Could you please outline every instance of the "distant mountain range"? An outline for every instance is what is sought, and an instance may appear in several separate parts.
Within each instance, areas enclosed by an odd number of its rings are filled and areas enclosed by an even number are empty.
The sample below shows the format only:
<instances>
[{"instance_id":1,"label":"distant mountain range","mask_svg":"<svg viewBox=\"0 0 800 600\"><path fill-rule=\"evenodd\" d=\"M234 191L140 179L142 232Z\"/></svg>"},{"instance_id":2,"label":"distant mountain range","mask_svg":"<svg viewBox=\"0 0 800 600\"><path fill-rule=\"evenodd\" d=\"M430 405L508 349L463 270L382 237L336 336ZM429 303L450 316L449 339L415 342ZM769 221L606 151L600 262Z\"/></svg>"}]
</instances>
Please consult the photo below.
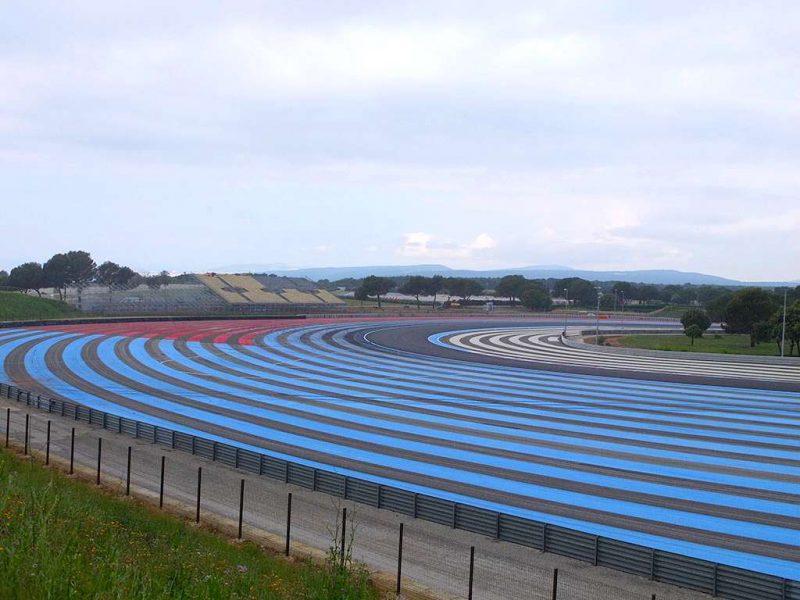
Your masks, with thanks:
<instances>
[{"instance_id":1,"label":"distant mountain range","mask_svg":"<svg viewBox=\"0 0 800 600\"><path fill-rule=\"evenodd\" d=\"M321 279L334 280L349 278L361 278L371 275L390 276L423 275L427 276L438 275L449 277L501 277L506 275L519 274L531 279L578 277L592 281L625 281L634 283L657 284L680 284L738 286L754 285L768 287L795 286L800 284L800 280L779 282L775 281L747 282L702 273L673 270L652 270L606 271L581 270L559 265L541 265L513 268L486 270L474 270L454 269L438 264L427 264L396 266L382 265L355 267L328 267L295 269L275 268L283 265L249 264L224 267L212 270L216 272L243 273L272 273L283 276L308 278L317 281Z\"/></svg>"}]
</instances>

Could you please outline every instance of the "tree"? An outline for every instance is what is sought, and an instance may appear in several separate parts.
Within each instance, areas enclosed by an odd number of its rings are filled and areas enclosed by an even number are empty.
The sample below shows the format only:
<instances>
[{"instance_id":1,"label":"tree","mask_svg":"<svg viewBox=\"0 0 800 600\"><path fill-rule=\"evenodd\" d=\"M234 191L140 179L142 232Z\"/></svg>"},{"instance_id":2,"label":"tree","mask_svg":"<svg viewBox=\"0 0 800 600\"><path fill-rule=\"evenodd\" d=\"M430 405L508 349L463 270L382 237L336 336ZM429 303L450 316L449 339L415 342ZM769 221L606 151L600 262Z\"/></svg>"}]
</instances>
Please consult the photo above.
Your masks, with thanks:
<instances>
[{"instance_id":1,"label":"tree","mask_svg":"<svg viewBox=\"0 0 800 600\"><path fill-rule=\"evenodd\" d=\"M700 330L700 335L694 337L702 337L703 332L707 331L711 324L711 320L704 310L694 308L687 311L682 315L681 320L686 335L689 335L689 328L696 327ZM694 343L694 338L692 338L692 346Z\"/></svg>"},{"instance_id":2,"label":"tree","mask_svg":"<svg viewBox=\"0 0 800 600\"><path fill-rule=\"evenodd\" d=\"M368 296L362 285L354 289L354 299L358 300L362 303L368 299Z\"/></svg>"},{"instance_id":3,"label":"tree","mask_svg":"<svg viewBox=\"0 0 800 600\"><path fill-rule=\"evenodd\" d=\"M83 287L95 278L96 264L88 252L82 251L68 251L66 255L68 263L68 284L72 284L79 287Z\"/></svg>"},{"instance_id":4,"label":"tree","mask_svg":"<svg viewBox=\"0 0 800 600\"><path fill-rule=\"evenodd\" d=\"M755 344L768 341L772 338L774 330L773 325L768 321L759 321L753 325L753 328L751 336L751 347L755 341Z\"/></svg>"},{"instance_id":5,"label":"tree","mask_svg":"<svg viewBox=\"0 0 800 600\"><path fill-rule=\"evenodd\" d=\"M733 294L729 291L724 291L726 292L709 301L705 305L706 310L710 317L714 321L723 321L725 317L725 312L729 303L733 299Z\"/></svg>"},{"instance_id":6,"label":"tree","mask_svg":"<svg viewBox=\"0 0 800 600\"><path fill-rule=\"evenodd\" d=\"M785 335L783 328L783 312L782 308L775 313L770 321L772 337L776 342L778 347L778 353L780 353L782 341L789 346L787 351L785 347L785 356L792 356L796 345L798 350L798 355L800 355L800 299L789 305L786 310Z\"/></svg>"},{"instance_id":7,"label":"tree","mask_svg":"<svg viewBox=\"0 0 800 600\"><path fill-rule=\"evenodd\" d=\"M363 292L366 296L376 296L377 298L378 308L381 308L381 297L394 288L394 282L388 278L371 275L364 279L361 285Z\"/></svg>"},{"instance_id":8,"label":"tree","mask_svg":"<svg viewBox=\"0 0 800 600\"><path fill-rule=\"evenodd\" d=\"M43 266L45 285L53 288L57 290L60 299L63 301L65 296L69 275L69 261L66 254L59 253L52 256Z\"/></svg>"},{"instance_id":9,"label":"tree","mask_svg":"<svg viewBox=\"0 0 800 600\"><path fill-rule=\"evenodd\" d=\"M41 288L45 286L45 282L42 265L36 262L26 262L12 269L8 277L8 285L22 290L26 293L31 290L35 291L41 297Z\"/></svg>"},{"instance_id":10,"label":"tree","mask_svg":"<svg viewBox=\"0 0 800 600\"><path fill-rule=\"evenodd\" d=\"M455 296L462 299L463 301L467 301L472 296L480 294L483 290L483 286L477 281L473 279L456 277L450 277L445 280L445 288L451 296Z\"/></svg>"},{"instance_id":11,"label":"tree","mask_svg":"<svg viewBox=\"0 0 800 600\"><path fill-rule=\"evenodd\" d=\"M70 285L77 285L80 289L94 279L96 270L96 265L88 252L82 251L71 251L53 255L45 264L43 268L46 285L54 288L59 292L59 297L63 300L66 294L66 288Z\"/></svg>"},{"instance_id":12,"label":"tree","mask_svg":"<svg viewBox=\"0 0 800 600\"><path fill-rule=\"evenodd\" d=\"M137 273L128 267L119 265L111 261L107 261L97 267L96 274L96 281L107 286L126 286L134 279Z\"/></svg>"},{"instance_id":13,"label":"tree","mask_svg":"<svg viewBox=\"0 0 800 600\"><path fill-rule=\"evenodd\" d=\"M704 331L698 324L692 324L685 328L684 332L691 340L691 344L693 347L695 339L703 336Z\"/></svg>"},{"instance_id":14,"label":"tree","mask_svg":"<svg viewBox=\"0 0 800 600\"><path fill-rule=\"evenodd\" d=\"M7 283L9 274L4 270L0 270L0 287L4 287L8 285Z\"/></svg>"},{"instance_id":15,"label":"tree","mask_svg":"<svg viewBox=\"0 0 800 600\"><path fill-rule=\"evenodd\" d=\"M171 277L167 271L163 269L158 275L148 276L144 278L144 282L149 288L154 289L159 289L160 287L168 285L171 281Z\"/></svg>"},{"instance_id":16,"label":"tree","mask_svg":"<svg viewBox=\"0 0 800 600\"><path fill-rule=\"evenodd\" d=\"M596 299L596 290L589 281L576 277L572 277L555 281L554 289L559 293L567 288L570 302L577 305L590 306L594 306Z\"/></svg>"},{"instance_id":17,"label":"tree","mask_svg":"<svg viewBox=\"0 0 800 600\"><path fill-rule=\"evenodd\" d=\"M436 308L436 298L439 292L441 292L444 288L444 277L440 275L435 275L428 279L428 286L426 290L426 293L433 296L433 307Z\"/></svg>"},{"instance_id":18,"label":"tree","mask_svg":"<svg viewBox=\"0 0 800 600\"><path fill-rule=\"evenodd\" d=\"M120 269L121 266L111 261L106 261L97 267L96 276L96 281L99 283L110 286L114 284L116 276Z\"/></svg>"},{"instance_id":19,"label":"tree","mask_svg":"<svg viewBox=\"0 0 800 600\"><path fill-rule=\"evenodd\" d=\"M509 275L500 279L495 290L497 296L510 298L509 299L512 305L514 304L516 300L521 298L521 295L526 286L527 281L525 277L521 275Z\"/></svg>"},{"instance_id":20,"label":"tree","mask_svg":"<svg viewBox=\"0 0 800 600\"><path fill-rule=\"evenodd\" d=\"M528 282L520 293L520 301L525 307L535 311L549 311L552 307L552 299L547 289L540 282Z\"/></svg>"},{"instance_id":21,"label":"tree","mask_svg":"<svg viewBox=\"0 0 800 600\"><path fill-rule=\"evenodd\" d=\"M625 302L636 298L638 294L638 288L633 283L621 281L623 282L616 282L611 290L619 303L624 307Z\"/></svg>"},{"instance_id":22,"label":"tree","mask_svg":"<svg viewBox=\"0 0 800 600\"><path fill-rule=\"evenodd\" d=\"M418 310L420 309L420 295L425 293L429 288L429 281L427 277L421 276L412 276L400 287L399 292L405 294L415 296Z\"/></svg>"},{"instance_id":23,"label":"tree","mask_svg":"<svg viewBox=\"0 0 800 600\"><path fill-rule=\"evenodd\" d=\"M775 309L772 296L761 288L751 287L736 292L726 308L724 316L724 327L726 332L733 333L744 333L750 335L750 344L753 348L760 341L758 335L760 331L755 326L760 323L768 321Z\"/></svg>"}]
</instances>

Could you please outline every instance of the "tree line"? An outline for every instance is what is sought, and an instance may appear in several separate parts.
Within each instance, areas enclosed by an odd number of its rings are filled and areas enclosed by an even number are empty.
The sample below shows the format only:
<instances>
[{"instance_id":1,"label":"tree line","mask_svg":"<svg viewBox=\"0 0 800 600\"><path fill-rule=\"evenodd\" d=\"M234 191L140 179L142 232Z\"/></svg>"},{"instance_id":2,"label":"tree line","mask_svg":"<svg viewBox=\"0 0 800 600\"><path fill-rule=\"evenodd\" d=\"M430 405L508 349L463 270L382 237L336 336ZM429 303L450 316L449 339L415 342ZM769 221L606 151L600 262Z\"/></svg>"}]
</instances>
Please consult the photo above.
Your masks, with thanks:
<instances>
[{"instance_id":1,"label":"tree line","mask_svg":"<svg viewBox=\"0 0 800 600\"><path fill-rule=\"evenodd\" d=\"M720 320L725 332L729 333L749 335L751 348L762 342L776 342L779 352L784 341L789 346L786 355L791 356L796 348L800 356L800 293L800 289L793 290L792 296L786 289L785 331L784 327L784 316L783 295L772 293L761 288L750 287L741 289L732 294L721 308L721 318L713 320ZM693 341L702 336L712 323L712 317L707 311L701 308L694 308L685 312L681 319L685 333Z\"/></svg>"},{"instance_id":2,"label":"tree line","mask_svg":"<svg viewBox=\"0 0 800 600\"><path fill-rule=\"evenodd\" d=\"M35 292L41 297L41 289L53 288L61 300L65 300L67 287L84 287L93 283L129 289L145 283L150 288L157 288L170 283L173 279L166 270L157 275L143 276L129 267L120 265L111 261L105 261L98 266L88 251L77 250L55 254L43 263L35 262L26 262L15 267L10 272L0 271L0 288L10 288L26 293Z\"/></svg>"},{"instance_id":3,"label":"tree line","mask_svg":"<svg viewBox=\"0 0 800 600\"><path fill-rule=\"evenodd\" d=\"M440 293L467 303L474 296L481 295L485 290L479 280L459 277L445 277L438 275L430 276L413 276L402 278L399 284L396 278L383 277L371 275L361 280L355 288L354 295L355 299L364 300L371 297L375 297L380 308L382 299L390 291L397 290L399 293L415 297L417 308L421 308L421 296L431 296L434 307ZM548 291L540 281L528 280L521 276L513 275L500 279L499 291L514 303L518 301L525 306L534 310L549 310L552 306L552 300Z\"/></svg>"},{"instance_id":4,"label":"tree line","mask_svg":"<svg viewBox=\"0 0 800 600\"><path fill-rule=\"evenodd\" d=\"M640 284L616 281L606 282L590 281L577 277L530 280L521 275L510 275L500 278L471 278L434 276L430 277L414 276L380 277L373 276L363 279L349 278L332 281L323 279L318 282L319 287L330 290L342 289L358 291L367 280L368 297L377 297L373 288L375 279L381 280L381 296L392 290L414 296L420 295L431 296L444 292L463 300L476 295L491 295L508 301L513 304L522 301L522 289L533 284L539 289L544 289L551 298L568 298L568 306L591 309L596 307L598 286L602 294L600 300L601 310L629 310L641 305L643 309L652 310L668 305L703 307L714 321L722 321L727 304L741 288L715 285L675 284ZM788 289L789 302L800 300L800 286ZM783 299L783 289L764 290L777 301ZM436 289L431 291L432 283Z\"/></svg>"}]
</instances>

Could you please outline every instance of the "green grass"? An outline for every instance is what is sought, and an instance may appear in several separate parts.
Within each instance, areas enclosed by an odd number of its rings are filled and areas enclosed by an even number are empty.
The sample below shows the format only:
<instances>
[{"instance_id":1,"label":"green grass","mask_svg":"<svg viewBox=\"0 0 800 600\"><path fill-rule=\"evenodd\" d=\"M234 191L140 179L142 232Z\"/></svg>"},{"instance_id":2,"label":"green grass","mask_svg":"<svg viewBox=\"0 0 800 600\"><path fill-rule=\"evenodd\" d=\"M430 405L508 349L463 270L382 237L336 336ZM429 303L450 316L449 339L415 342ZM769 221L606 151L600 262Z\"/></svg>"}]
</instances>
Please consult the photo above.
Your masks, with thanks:
<instances>
[{"instance_id":1,"label":"green grass","mask_svg":"<svg viewBox=\"0 0 800 600\"><path fill-rule=\"evenodd\" d=\"M228 599L251 598L280 599L358 599L379 598L362 571L315 566L309 563L291 563L269 554L252 543L232 544L212 532L195 528L176 518L164 515L142 505L110 496L97 489L0 450L0 598L25 600L42 598L65 599Z\"/></svg>"},{"instance_id":2,"label":"green grass","mask_svg":"<svg viewBox=\"0 0 800 600\"><path fill-rule=\"evenodd\" d=\"M26 295L18 292L0 292L0 321L58 318L69 317L81 315L79 310L65 303L55 300Z\"/></svg>"},{"instance_id":3,"label":"green grass","mask_svg":"<svg viewBox=\"0 0 800 600\"><path fill-rule=\"evenodd\" d=\"M672 351L714 353L771 356L779 356L779 351L775 343L762 343L751 349L749 335L706 333L702 338L698 338L692 347L690 338L684 335L634 335L615 337L611 345L619 345L625 347Z\"/></svg>"}]
</instances>

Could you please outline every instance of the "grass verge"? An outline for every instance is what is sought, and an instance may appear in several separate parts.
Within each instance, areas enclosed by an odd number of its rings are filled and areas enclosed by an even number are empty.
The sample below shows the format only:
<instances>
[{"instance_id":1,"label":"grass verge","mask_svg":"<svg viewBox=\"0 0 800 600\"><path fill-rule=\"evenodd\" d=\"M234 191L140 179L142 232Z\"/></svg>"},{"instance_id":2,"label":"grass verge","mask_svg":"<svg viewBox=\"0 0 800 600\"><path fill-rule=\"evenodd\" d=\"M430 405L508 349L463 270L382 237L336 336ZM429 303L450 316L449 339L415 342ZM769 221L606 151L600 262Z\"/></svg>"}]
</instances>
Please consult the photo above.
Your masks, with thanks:
<instances>
[{"instance_id":1,"label":"grass verge","mask_svg":"<svg viewBox=\"0 0 800 600\"><path fill-rule=\"evenodd\" d=\"M26 320L56 318L77 316L81 313L75 308L63 302L39 297L26 295L18 292L0 292L0 321Z\"/></svg>"},{"instance_id":2,"label":"grass verge","mask_svg":"<svg viewBox=\"0 0 800 600\"><path fill-rule=\"evenodd\" d=\"M134 599L326 599L376 599L380 596L369 583L365 572L354 566L345 571L332 563L324 568L309 563L292 563L270 554L252 543L232 544L214 533L193 527L179 519L158 513L146 506L115 497L28 460L23 460L6 450L0 450L0 598L22 600L43 598Z\"/></svg>"},{"instance_id":3,"label":"grass verge","mask_svg":"<svg viewBox=\"0 0 800 600\"><path fill-rule=\"evenodd\" d=\"M751 355L764 356L777 356L781 353L775 343L762 343L751 349L749 335L731 334L713 334L707 333L701 338L696 339L693 346L689 337L682 335L631 335L610 337L606 337L606 345L657 350L687 352Z\"/></svg>"}]
</instances>

